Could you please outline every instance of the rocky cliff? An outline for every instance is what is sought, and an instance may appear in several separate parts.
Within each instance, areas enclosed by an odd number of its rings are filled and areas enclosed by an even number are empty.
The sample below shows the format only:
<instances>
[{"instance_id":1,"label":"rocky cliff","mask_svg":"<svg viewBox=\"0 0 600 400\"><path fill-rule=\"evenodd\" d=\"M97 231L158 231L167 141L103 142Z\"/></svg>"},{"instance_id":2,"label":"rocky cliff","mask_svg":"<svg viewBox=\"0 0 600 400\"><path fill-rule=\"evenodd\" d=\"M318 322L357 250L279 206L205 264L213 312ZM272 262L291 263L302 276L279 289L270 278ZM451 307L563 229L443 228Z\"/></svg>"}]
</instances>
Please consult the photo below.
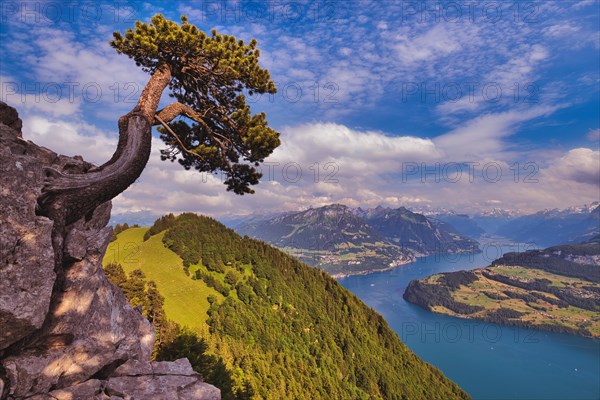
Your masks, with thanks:
<instances>
[{"instance_id":1,"label":"rocky cliff","mask_svg":"<svg viewBox=\"0 0 600 400\"><path fill-rule=\"evenodd\" d=\"M155 338L154 328L137 311L132 309L121 292L106 279L101 267L101 262L112 233L111 228L106 227L110 217L111 203L105 203L95 209L93 213L67 227L63 233L64 247L62 257L56 257L53 248L53 221L36 213L36 206L44 183L47 166L65 173L83 173L93 166L79 157L65 157L21 138L21 122L15 109L0 102L0 399L197 399L220 399L220 390L202 381L185 358L174 362L151 362L150 358Z\"/></svg>"}]
</instances>

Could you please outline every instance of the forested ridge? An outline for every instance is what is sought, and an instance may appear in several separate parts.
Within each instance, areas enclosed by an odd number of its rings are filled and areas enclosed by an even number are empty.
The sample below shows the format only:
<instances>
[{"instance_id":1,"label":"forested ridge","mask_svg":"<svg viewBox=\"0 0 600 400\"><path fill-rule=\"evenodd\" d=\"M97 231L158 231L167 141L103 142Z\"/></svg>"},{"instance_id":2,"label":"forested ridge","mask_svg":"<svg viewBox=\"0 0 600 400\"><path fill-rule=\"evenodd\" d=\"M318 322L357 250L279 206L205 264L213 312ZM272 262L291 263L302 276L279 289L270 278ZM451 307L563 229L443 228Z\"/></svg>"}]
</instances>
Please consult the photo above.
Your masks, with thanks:
<instances>
[{"instance_id":1,"label":"forested ridge","mask_svg":"<svg viewBox=\"0 0 600 400\"><path fill-rule=\"evenodd\" d=\"M225 399L267 398L272 399L438 399L469 398L464 392L435 368L422 361L407 348L389 327L383 318L325 273L305 265L271 246L247 237L243 238L213 219L193 214L161 217L146 233L145 240L165 230L162 243L183 258L184 271L189 277L212 287L225 297L208 296L208 329L195 331L183 329L166 320L167 315L159 322L156 358L166 360L186 356L207 381L221 388ZM148 316L158 314L144 309L143 303L141 312ZM154 289L152 283L145 283L147 293Z\"/></svg>"}]
</instances>

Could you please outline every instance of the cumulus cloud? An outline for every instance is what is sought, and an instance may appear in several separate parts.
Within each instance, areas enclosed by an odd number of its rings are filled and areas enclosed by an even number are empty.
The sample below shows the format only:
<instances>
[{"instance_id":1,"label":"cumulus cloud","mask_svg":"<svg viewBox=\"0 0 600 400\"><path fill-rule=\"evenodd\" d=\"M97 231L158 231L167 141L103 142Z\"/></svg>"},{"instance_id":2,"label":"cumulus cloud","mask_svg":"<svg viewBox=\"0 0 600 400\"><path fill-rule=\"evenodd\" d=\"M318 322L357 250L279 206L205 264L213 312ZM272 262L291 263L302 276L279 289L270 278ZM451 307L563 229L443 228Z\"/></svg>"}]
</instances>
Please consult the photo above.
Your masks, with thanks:
<instances>
[{"instance_id":1,"label":"cumulus cloud","mask_svg":"<svg viewBox=\"0 0 600 400\"><path fill-rule=\"evenodd\" d=\"M587 148L577 148L569 151L549 167L546 173L551 174L558 178L600 187L600 151Z\"/></svg>"},{"instance_id":2,"label":"cumulus cloud","mask_svg":"<svg viewBox=\"0 0 600 400\"><path fill-rule=\"evenodd\" d=\"M79 123L69 122L57 119L48 119L42 116L32 116L24 119L23 124L23 134L24 138L32 141L37 144L48 148L58 153L70 156L81 155L86 160L99 165L109 160L117 145L117 136L106 133L91 125L84 123Z\"/></svg>"},{"instance_id":3,"label":"cumulus cloud","mask_svg":"<svg viewBox=\"0 0 600 400\"><path fill-rule=\"evenodd\" d=\"M448 161L433 142L411 137L393 137L376 132L363 132L335 124L313 124L285 129L283 146L267 161L271 167L263 168L265 175L252 196L236 196L226 191L219 176L209 176L182 170L178 165L159 161L156 153L161 144L155 139L153 154L149 164L137 183L115 200L115 208L118 212L148 207L160 213L169 212L195 211L216 215L264 213L320 206L337 202L356 207L374 207L380 204L392 207L426 205L441 206L474 212L491 206L530 211L546 208L564 207L584 201L596 201L597 190L581 180L593 179L593 155L582 153L585 157L581 164L581 153L576 149L561 155L551 154L540 155L533 172L521 165L520 176L515 180L514 164L497 159L471 159L481 163L470 173L467 167L462 168L462 177L456 182L448 175L407 181L402 177L402 163L419 158L429 169L438 162L442 165ZM485 175L482 167L491 163L499 168L500 178L493 182L494 170ZM570 165L571 176L557 175L554 171L564 171L566 162ZM564 161L556 165L544 166L548 161L556 158ZM328 162L336 168L324 170ZM296 170L302 170L302 175L297 177ZM295 165L286 172L286 166Z\"/></svg>"},{"instance_id":4,"label":"cumulus cloud","mask_svg":"<svg viewBox=\"0 0 600 400\"><path fill-rule=\"evenodd\" d=\"M317 123L285 128L282 134L282 144L262 167L263 179L252 196L238 196L226 191L221 176L185 171L177 164L161 162L158 153L161 143L155 139L153 143L153 153L149 163L139 180L114 201L117 212L136 211L143 207L149 207L160 212L200 211L215 214L239 213L264 212L295 209L339 202L355 205L384 202L382 194L377 193L377 188L384 185L384 174L400 171L402 163L408 159L431 160L440 156L431 140L414 137L394 137L378 132L365 132L354 130L338 124ZM411 196L386 195L388 204L396 204L402 199L409 200Z\"/></svg>"},{"instance_id":5,"label":"cumulus cloud","mask_svg":"<svg viewBox=\"0 0 600 400\"><path fill-rule=\"evenodd\" d=\"M331 123L315 123L285 128L281 138L282 144L274 153L270 160L277 162L296 162L307 166L320 163L334 162L339 167L339 171L342 176L355 177L367 174L392 172L400 169L401 163L410 160L428 161L439 158L442 154L435 146L432 140L411 136L391 136L380 132L353 130L343 125Z\"/></svg>"}]
</instances>

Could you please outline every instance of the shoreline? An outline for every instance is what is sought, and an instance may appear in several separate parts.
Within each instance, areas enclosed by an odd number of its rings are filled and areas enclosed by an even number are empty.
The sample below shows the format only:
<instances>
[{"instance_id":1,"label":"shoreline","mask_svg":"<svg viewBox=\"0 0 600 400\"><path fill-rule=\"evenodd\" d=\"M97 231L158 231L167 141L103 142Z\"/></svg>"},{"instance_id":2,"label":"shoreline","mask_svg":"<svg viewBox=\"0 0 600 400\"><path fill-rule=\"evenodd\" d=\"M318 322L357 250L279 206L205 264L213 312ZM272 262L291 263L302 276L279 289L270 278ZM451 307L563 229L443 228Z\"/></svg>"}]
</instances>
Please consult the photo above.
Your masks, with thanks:
<instances>
[{"instance_id":1,"label":"shoreline","mask_svg":"<svg viewBox=\"0 0 600 400\"><path fill-rule=\"evenodd\" d=\"M471 317L471 316L454 313L448 313L436 311L417 303L409 301L405 299L408 303L414 304L430 312L435 313L440 315L444 315L467 320L478 321L495 324L497 325L511 327L518 327L530 329L542 332L547 332L570 335L598 341L600 344L600 336L580 334L574 331L562 330L561 327L556 326L556 329L552 329L555 325L542 326L528 323L528 322L516 319L510 322L513 323L502 322L480 317Z\"/></svg>"},{"instance_id":2,"label":"shoreline","mask_svg":"<svg viewBox=\"0 0 600 400\"><path fill-rule=\"evenodd\" d=\"M349 277L351 276L368 275L376 273L389 271L406 265L415 262L416 260L411 261L393 266L391 266L381 269L370 270L366 270L349 273L328 274L333 278L337 280ZM325 272L327 271L322 270Z\"/></svg>"},{"instance_id":3,"label":"shoreline","mask_svg":"<svg viewBox=\"0 0 600 400\"><path fill-rule=\"evenodd\" d=\"M393 269L405 266L409 264L417 262L420 258L424 258L435 255L460 254L478 254L482 252L480 249L477 251L467 251L452 253L436 253L420 254L416 256L414 260L380 269L372 269L354 272L330 274L329 275L333 278L337 280L353 276L366 275L393 270ZM328 271L323 270L324 272Z\"/></svg>"}]
</instances>

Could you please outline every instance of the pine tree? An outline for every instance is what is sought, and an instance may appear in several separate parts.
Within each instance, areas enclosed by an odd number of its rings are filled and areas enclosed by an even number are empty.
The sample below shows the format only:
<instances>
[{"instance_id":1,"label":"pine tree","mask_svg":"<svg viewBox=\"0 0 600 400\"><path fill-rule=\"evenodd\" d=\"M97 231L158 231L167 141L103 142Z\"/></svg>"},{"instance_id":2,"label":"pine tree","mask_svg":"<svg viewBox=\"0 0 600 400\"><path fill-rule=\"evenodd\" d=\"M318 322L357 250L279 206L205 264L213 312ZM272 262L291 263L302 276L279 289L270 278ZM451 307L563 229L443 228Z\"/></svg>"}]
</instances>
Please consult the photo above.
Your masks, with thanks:
<instances>
[{"instance_id":1,"label":"pine tree","mask_svg":"<svg viewBox=\"0 0 600 400\"><path fill-rule=\"evenodd\" d=\"M163 15L157 14L147 23L137 21L134 29L128 29L124 35L116 31L110 44L118 53L126 55L151 76L133 109L118 120L119 140L114 156L103 165L80 174L66 174L48 167L46 183L38 200L40 213L54 221L56 263L62 265L61 235L66 234L65 228L124 191L139 177L146 165L151 152L152 127L158 125L161 137L168 148L160 150L162 160L178 161L184 168L213 173L223 171L226 176L224 183L228 190L241 195L255 192L249 187L258 183L261 176L256 167L280 145L279 133L269 127L264 113L252 114L243 93L275 93L276 89L268 71L258 64L260 53L255 39L247 43L232 36L220 34L213 30L209 36L189 22L186 16L181 16L181 24L166 19ZM157 108L163 93L168 88L175 101L161 110Z\"/></svg>"},{"instance_id":2,"label":"pine tree","mask_svg":"<svg viewBox=\"0 0 600 400\"><path fill-rule=\"evenodd\" d=\"M127 278L125 272L120 264L111 263L103 267L104 272L108 279L115 285L120 288L127 282Z\"/></svg>"},{"instance_id":3,"label":"pine tree","mask_svg":"<svg viewBox=\"0 0 600 400\"><path fill-rule=\"evenodd\" d=\"M146 293L146 300L147 310L145 314L149 322L153 324L158 327L162 324L165 318L163 309L164 303L164 297L160 294L156 285L154 281L149 281L146 286L147 286Z\"/></svg>"},{"instance_id":4,"label":"pine tree","mask_svg":"<svg viewBox=\"0 0 600 400\"><path fill-rule=\"evenodd\" d=\"M145 315L148 308L145 289L146 287L146 277L142 270L136 269L130 273L126 283L123 285L122 290L124 294L133 308L141 307L143 315Z\"/></svg>"}]
</instances>

